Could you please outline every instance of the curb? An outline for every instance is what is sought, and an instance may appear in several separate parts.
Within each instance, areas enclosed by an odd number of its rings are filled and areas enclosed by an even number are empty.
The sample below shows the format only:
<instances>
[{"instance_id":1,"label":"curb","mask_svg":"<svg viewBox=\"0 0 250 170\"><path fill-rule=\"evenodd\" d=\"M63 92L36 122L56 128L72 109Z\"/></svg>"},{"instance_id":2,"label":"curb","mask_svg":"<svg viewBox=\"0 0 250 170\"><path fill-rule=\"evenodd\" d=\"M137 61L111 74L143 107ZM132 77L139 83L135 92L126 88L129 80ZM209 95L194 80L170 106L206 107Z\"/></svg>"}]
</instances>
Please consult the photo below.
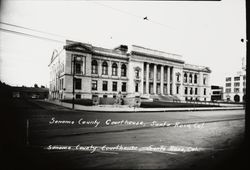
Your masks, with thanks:
<instances>
[{"instance_id":1,"label":"curb","mask_svg":"<svg viewBox=\"0 0 250 170\"><path fill-rule=\"evenodd\" d=\"M73 110L80 111L96 112L113 113L135 113L156 112L178 112L197 111L214 111L233 110L243 110L245 109L244 106L240 106L216 107L212 107L188 108L148 108L139 108L139 111L138 108L132 109L134 108L119 108L119 110L116 110L116 107L111 108L105 107L101 107L88 109L85 107L97 107L95 106L90 106L75 105L75 109ZM50 101L43 101L45 102L61 106L66 108L71 109L71 104L60 102L62 103ZM79 107L83 107L83 109L79 109ZM78 106L78 108L76 107Z\"/></svg>"}]
</instances>

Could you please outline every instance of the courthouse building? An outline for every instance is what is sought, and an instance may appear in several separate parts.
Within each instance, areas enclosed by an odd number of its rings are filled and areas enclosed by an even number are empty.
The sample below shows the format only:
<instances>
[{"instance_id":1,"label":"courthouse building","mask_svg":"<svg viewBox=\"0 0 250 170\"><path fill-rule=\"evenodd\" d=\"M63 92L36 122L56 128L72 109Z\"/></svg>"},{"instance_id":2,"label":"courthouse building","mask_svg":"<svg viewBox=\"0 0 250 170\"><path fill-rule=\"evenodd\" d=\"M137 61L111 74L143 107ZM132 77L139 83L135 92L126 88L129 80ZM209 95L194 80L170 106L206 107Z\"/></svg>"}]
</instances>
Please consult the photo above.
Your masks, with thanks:
<instances>
[{"instance_id":1,"label":"courthouse building","mask_svg":"<svg viewBox=\"0 0 250 170\"><path fill-rule=\"evenodd\" d=\"M207 67L186 64L183 60L181 55L173 54L146 48L134 45L131 46L121 45L113 49L106 49L89 44L71 41L67 40L65 46L60 51L54 50L49 66L50 72L50 98L57 99L72 99L73 95L77 98L83 98L90 99L94 96L103 97L115 97L119 94L123 97L139 96L143 98L152 98L169 99L210 101L210 91L211 87L209 82L211 70ZM75 79L73 89L73 76Z\"/></svg>"}]
</instances>

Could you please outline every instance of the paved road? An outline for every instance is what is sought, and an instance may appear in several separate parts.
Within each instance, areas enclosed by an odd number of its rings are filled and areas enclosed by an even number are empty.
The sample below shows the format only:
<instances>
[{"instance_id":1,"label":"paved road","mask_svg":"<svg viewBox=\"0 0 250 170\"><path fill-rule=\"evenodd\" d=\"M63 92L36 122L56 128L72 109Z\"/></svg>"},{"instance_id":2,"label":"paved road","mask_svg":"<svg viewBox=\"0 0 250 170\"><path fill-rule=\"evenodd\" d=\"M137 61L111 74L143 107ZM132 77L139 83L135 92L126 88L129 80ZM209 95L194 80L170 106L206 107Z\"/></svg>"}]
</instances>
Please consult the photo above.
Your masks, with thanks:
<instances>
[{"instance_id":1,"label":"paved road","mask_svg":"<svg viewBox=\"0 0 250 170\"><path fill-rule=\"evenodd\" d=\"M219 163L225 161L229 156L234 154L243 140L245 123L244 116L244 110L220 111L171 112L123 113L108 113L92 112L74 111L48 103L38 101L31 103L21 103L17 102L16 106L20 112L20 128L26 138L26 120L29 120L28 138L29 145L26 146L33 152L28 156L37 157L39 166L42 163L45 168L55 166L59 169L64 168L82 168L135 169L170 169L185 168L189 169L200 168L213 168ZM95 150L81 150L80 147L91 146L96 147L100 147ZM137 149L131 150L123 149L126 147L133 147ZM53 150L49 150L53 147L58 149ZM169 149L172 145L175 149ZM124 148L119 150L118 146ZM158 150L163 147L165 150ZM100 149L103 147L108 149ZM65 147L72 147L68 149ZM111 147L117 147L112 149ZM192 151L187 149L193 149Z\"/></svg>"}]
</instances>

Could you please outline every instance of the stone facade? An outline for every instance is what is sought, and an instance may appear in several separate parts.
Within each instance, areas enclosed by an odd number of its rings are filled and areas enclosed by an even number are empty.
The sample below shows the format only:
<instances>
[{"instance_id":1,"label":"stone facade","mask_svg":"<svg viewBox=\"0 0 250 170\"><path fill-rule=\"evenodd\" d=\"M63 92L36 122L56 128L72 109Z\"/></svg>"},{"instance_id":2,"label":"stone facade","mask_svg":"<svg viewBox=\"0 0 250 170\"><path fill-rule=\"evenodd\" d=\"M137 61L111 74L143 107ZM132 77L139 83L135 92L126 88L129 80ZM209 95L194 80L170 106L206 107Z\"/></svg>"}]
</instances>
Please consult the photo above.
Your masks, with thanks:
<instances>
[{"instance_id":1,"label":"stone facade","mask_svg":"<svg viewBox=\"0 0 250 170\"><path fill-rule=\"evenodd\" d=\"M123 45L117 47L113 49L106 49L79 42L66 41L66 44L61 51L54 51L49 65L50 73L50 97L58 99L72 99L73 95L73 72L75 79L75 86L74 90L75 98L86 98L90 99L94 96L103 97L115 97L118 93L124 97L131 97L138 96L148 98L155 96L170 97L182 100L198 100L203 101L205 100L210 101L210 85L209 78L211 71L208 67L198 66L187 64L182 60L182 56L146 48L134 45L130 47Z\"/></svg>"}]
</instances>

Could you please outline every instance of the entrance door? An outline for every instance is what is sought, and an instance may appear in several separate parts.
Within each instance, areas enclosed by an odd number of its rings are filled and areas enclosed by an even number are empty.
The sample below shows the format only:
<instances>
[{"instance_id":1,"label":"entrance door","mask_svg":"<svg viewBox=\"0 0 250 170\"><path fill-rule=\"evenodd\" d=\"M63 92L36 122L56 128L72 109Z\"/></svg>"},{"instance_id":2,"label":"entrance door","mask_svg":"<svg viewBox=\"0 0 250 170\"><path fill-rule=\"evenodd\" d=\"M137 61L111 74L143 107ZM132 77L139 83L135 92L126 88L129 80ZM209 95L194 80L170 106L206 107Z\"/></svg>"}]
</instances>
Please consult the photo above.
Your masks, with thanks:
<instances>
[{"instance_id":1,"label":"entrance door","mask_svg":"<svg viewBox=\"0 0 250 170\"><path fill-rule=\"evenodd\" d=\"M237 102L241 101L240 100L240 96L239 95L235 95L234 97L234 101Z\"/></svg>"}]
</instances>

